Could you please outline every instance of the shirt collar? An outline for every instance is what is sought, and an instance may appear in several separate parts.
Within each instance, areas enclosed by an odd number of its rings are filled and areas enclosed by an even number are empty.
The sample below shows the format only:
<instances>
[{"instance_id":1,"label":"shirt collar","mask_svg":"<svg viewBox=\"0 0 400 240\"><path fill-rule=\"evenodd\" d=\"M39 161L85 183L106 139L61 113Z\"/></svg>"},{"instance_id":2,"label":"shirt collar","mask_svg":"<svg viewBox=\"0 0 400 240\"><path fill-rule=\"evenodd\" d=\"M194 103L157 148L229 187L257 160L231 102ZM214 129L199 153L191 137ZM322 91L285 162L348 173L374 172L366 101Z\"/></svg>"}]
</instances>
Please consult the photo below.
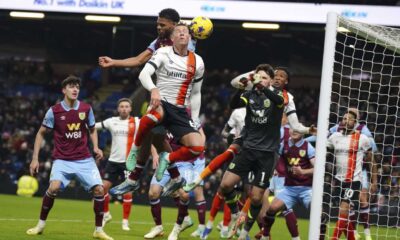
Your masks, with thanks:
<instances>
[{"instance_id":1,"label":"shirt collar","mask_svg":"<svg viewBox=\"0 0 400 240\"><path fill-rule=\"evenodd\" d=\"M295 144L297 146L295 147L300 147L304 142L306 140L302 139ZM288 143L290 148L291 147L294 145L290 137Z\"/></svg>"},{"instance_id":2,"label":"shirt collar","mask_svg":"<svg viewBox=\"0 0 400 240\"><path fill-rule=\"evenodd\" d=\"M61 102L61 106L67 111L72 110L70 109L78 110L78 109L80 105L80 101L78 100L76 100L73 107L71 108L66 104L64 100L62 101Z\"/></svg>"}]
</instances>

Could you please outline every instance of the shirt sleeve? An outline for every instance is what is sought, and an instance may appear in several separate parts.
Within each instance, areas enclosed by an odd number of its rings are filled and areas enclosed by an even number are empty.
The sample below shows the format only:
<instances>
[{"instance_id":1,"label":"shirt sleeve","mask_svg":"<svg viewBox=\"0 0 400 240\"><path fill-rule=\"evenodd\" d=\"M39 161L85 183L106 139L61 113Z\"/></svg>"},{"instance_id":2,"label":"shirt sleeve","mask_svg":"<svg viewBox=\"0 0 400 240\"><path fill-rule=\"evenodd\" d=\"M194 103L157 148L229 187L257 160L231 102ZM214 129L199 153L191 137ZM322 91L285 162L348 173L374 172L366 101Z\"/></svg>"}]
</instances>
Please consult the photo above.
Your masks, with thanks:
<instances>
[{"instance_id":1,"label":"shirt sleeve","mask_svg":"<svg viewBox=\"0 0 400 240\"><path fill-rule=\"evenodd\" d=\"M88 124L89 128L93 128L94 127L96 122L95 121L94 112L93 114L93 109L91 108L90 107L88 119Z\"/></svg>"},{"instance_id":2,"label":"shirt sleeve","mask_svg":"<svg viewBox=\"0 0 400 240\"><path fill-rule=\"evenodd\" d=\"M154 40L153 40L147 48L148 49L152 52L155 52L156 50L156 45L157 39L156 39Z\"/></svg>"},{"instance_id":3,"label":"shirt sleeve","mask_svg":"<svg viewBox=\"0 0 400 240\"><path fill-rule=\"evenodd\" d=\"M332 149L334 149L333 139L335 136L335 134L331 135L328 139L327 144L327 148Z\"/></svg>"},{"instance_id":4,"label":"shirt sleeve","mask_svg":"<svg viewBox=\"0 0 400 240\"><path fill-rule=\"evenodd\" d=\"M235 121L236 123L235 117L237 112L238 111L234 110L231 115L227 123L231 128L234 128L236 124Z\"/></svg>"},{"instance_id":5,"label":"shirt sleeve","mask_svg":"<svg viewBox=\"0 0 400 240\"><path fill-rule=\"evenodd\" d=\"M284 145L283 147L283 141L281 141L279 149L279 155L282 155L283 153L283 149Z\"/></svg>"},{"instance_id":6,"label":"shirt sleeve","mask_svg":"<svg viewBox=\"0 0 400 240\"><path fill-rule=\"evenodd\" d=\"M308 148L307 150L308 154L308 158L311 159L315 157L315 148L310 144L308 144Z\"/></svg>"},{"instance_id":7,"label":"shirt sleeve","mask_svg":"<svg viewBox=\"0 0 400 240\"><path fill-rule=\"evenodd\" d=\"M371 148L370 139L365 135L361 135L360 138L360 146L359 148L365 151L367 151L371 150L372 146Z\"/></svg>"},{"instance_id":8,"label":"shirt sleeve","mask_svg":"<svg viewBox=\"0 0 400 240\"><path fill-rule=\"evenodd\" d=\"M199 59L198 57L197 62L198 60L197 67L195 74L194 81L195 83L200 81L204 79L203 78L205 68L203 60L200 57Z\"/></svg>"},{"instance_id":9,"label":"shirt sleeve","mask_svg":"<svg viewBox=\"0 0 400 240\"><path fill-rule=\"evenodd\" d=\"M289 98L289 100L287 105L285 106L284 111L288 117L291 114L296 112L296 107L294 101L294 97L289 93L288 92Z\"/></svg>"},{"instance_id":10,"label":"shirt sleeve","mask_svg":"<svg viewBox=\"0 0 400 240\"><path fill-rule=\"evenodd\" d=\"M371 137L369 139L371 147L373 152L376 153L378 150L377 146L374 139Z\"/></svg>"},{"instance_id":11,"label":"shirt sleeve","mask_svg":"<svg viewBox=\"0 0 400 240\"><path fill-rule=\"evenodd\" d=\"M313 135L311 136L310 136L304 139L308 142L313 143L317 142L316 141L316 137L317 136Z\"/></svg>"},{"instance_id":12,"label":"shirt sleeve","mask_svg":"<svg viewBox=\"0 0 400 240\"><path fill-rule=\"evenodd\" d=\"M48 128L53 129L54 127L54 114L51 108L46 112L46 114L43 120L42 125Z\"/></svg>"},{"instance_id":13,"label":"shirt sleeve","mask_svg":"<svg viewBox=\"0 0 400 240\"><path fill-rule=\"evenodd\" d=\"M152 65L155 69L157 69L162 66L166 57L164 53L165 52L160 52L160 50L164 51L164 48L161 48L154 52L151 58L148 62L148 64Z\"/></svg>"},{"instance_id":14,"label":"shirt sleeve","mask_svg":"<svg viewBox=\"0 0 400 240\"><path fill-rule=\"evenodd\" d=\"M361 130L361 133L367 136L367 137L372 138L373 137L372 134L366 125L365 124Z\"/></svg>"}]
</instances>

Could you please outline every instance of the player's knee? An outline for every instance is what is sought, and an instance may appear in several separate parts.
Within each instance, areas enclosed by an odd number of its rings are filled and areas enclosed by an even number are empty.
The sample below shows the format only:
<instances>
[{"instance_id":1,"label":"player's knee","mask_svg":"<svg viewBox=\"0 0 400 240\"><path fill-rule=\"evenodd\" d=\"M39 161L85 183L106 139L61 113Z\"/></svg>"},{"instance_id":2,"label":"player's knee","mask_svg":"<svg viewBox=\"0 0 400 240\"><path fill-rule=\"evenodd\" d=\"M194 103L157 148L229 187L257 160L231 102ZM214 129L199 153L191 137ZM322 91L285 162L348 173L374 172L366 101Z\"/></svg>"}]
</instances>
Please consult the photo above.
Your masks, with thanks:
<instances>
[{"instance_id":1,"label":"player's knee","mask_svg":"<svg viewBox=\"0 0 400 240\"><path fill-rule=\"evenodd\" d=\"M154 200L160 198L160 196L161 192L154 189L151 189L151 187L148 193L149 198L150 200Z\"/></svg>"},{"instance_id":2,"label":"player's knee","mask_svg":"<svg viewBox=\"0 0 400 240\"><path fill-rule=\"evenodd\" d=\"M261 205L263 200L263 194L258 194L258 193L256 194L252 193L251 196L251 204L254 205Z\"/></svg>"},{"instance_id":3,"label":"player's knee","mask_svg":"<svg viewBox=\"0 0 400 240\"><path fill-rule=\"evenodd\" d=\"M221 191L222 195L226 195L226 194L231 192L233 189L233 188L232 184L231 184L226 181L222 181L220 185L220 193Z\"/></svg>"},{"instance_id":4,"label":"player's knee","mask_svg":"<svg viewBox=\"0 0 400 240\"><path fill-rule=\"evenodd\" d=\"M197 202L204 201L205 199L204 195L203 188L202 186L199 186L195 188L194 191L195 199Z\"/></svg>"},{"instance_id":5,"label":"player's knee","mask_svg":"<svg viewBox=\"0 0 400 240\"><path fill-rule=\"evenodd\" d=\"M58 194L59 190L59 188L57 189L51 188L49 187L46 192L47 195L52 198L56 198Z\"/></svg>"},{"instance_id":6,"label":"player's knee","mask_svg":"<svg viewBox=\"0 0 400 240\"><path fill-rule=\"evenodd\" d=\"M48 193L55 196L57 195L61 188L61 183L56 181L52 181L49 186L47 190Z\"/></svg>"},{"instance_id":7,"label":"player's knee","mask_svg":"<svg viewBox=\"0 0 400 240\"><path fill-rule=\"evenodd\" d=\"M188 193L182 191L180 194L180 200L183 202L188 202L190 199L190 197Z\"/></svg>"},{"instance_id":8,"label":"player's knee","mask_svg":"<svg viewBox=\"0 0 400 240\"><path fill-rule=\"evenodd\" d=\"M96 185L95 187L94 185L92 192L93 190L93 195L96 196L103 196L104 194L104 189L102 185Z\"/></svg>"}]
</instances>

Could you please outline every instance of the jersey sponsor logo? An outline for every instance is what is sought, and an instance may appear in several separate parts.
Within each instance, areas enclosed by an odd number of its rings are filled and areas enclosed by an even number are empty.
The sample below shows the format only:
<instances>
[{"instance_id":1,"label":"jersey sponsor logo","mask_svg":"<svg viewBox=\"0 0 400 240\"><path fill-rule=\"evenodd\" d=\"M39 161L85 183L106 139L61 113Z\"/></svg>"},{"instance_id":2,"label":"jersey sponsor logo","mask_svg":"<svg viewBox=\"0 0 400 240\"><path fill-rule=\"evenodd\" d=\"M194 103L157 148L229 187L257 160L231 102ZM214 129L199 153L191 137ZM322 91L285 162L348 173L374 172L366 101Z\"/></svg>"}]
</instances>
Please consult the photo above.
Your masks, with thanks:
<instances>
[{"instance_id":1,"label":"jersey sponsor logo","mask_svg":"<svg viewBox=\"0 0 400 240\"><path fill-rule=\"evenodd\" d=\"M81 131L76 131L78 132L71 132L65 133L67 139L71 139L72 138L77 139L82 137L82 135Z\"/></svg>"},{"instance_id":2,"label":"jersey sponsor logo","mask_svg":"<svg viewBox=\"0 0 400 240\"><path fill-rule=\"evenodd\" d=\"M268 118L266 117L256 117L252 116L251 119L253 123L262 124L264 124L268 122Z\"/></svg>"},{"instance_id":3,"label":"jersey sponsor logo","mask_svg":"<svg viewBox=\"0 0 400 240\"><path fill-rule=\"evenodd\" d=\"M67 124L67 127L69 131L76 131L80 129L80 123L70 123L72 124Z\"/></svg>"},{"instance_id":4,"label":"jersey sponsor logo","mask_svg":"<svg viewBox=\"0 0 400 240\"><path fill-rule=\"evenodd\" d=\"M82 137L82 132L77 130L81 129L80 128L80 123L70 123L72 124L67 124L67 127L70 132L66 132L65 135L67 139L77 139Z\"/></svg>"},{"instance_id":5,"label":"jersey sponsor logo","mask_svg":"<svg viewBox=\"0 0 400 240\"><path fill-rule=\"evenodd\" d=\"M79 118L80 120L84 120L86 116L86 113L84 112L80 112L79 114Z\"/></svg>"},{"instance_id":6,"label":"jersey sponsor logo","mask_svg":"<svg viewBox=\"0 0 400 240\"><path fill-rule=\"evenodd\" d=\"M300 158L289 158L288 161L289 164L292 165L298 165L300 161Z\"/></svg>"},{"instance_id":7,"label":"jersey sponsor logo","mask_svg":"<svg viewBox=\"0 0 400 240\"><path fill-rule=\"evenodd\" d=\"M265 110L264 109L260 110L256 110L252 109L253 115L257 116L258 117L264 117L265 113Z\"/></svg>"},{"instance_id":8,"label":"jersey sponsor logo","mask_svg":"<svg viewBox=\"0 0 400 240\"><path fill-rule=\"evenodd\" d=\"M306 155L306 151L304 150L300 150L299 153L300 156L303 157Z\"/></svg>"},{"instance_id":9,"label":"jersey sponsor logo","mask_svg":"<svg viewBox=\"0 0 400 240\"><path fill-rule=\"evenodd\" d=\"M168 71L167 72L167 76L176 78L185 79L186 81L187 77L187 74L182 72Z\"/></svg>"}]
</instances>

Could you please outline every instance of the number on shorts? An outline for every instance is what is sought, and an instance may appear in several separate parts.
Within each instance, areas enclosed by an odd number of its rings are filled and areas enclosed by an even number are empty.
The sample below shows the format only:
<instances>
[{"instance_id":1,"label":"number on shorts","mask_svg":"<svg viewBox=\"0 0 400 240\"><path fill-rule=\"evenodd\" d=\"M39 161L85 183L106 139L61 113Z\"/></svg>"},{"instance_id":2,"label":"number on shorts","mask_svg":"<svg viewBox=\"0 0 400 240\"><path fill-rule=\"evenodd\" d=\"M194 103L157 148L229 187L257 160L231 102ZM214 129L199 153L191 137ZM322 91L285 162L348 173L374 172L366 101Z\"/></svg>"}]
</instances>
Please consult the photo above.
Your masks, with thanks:
<instances>
[{"instance_id":1,"label":"number on shorts","mask_svg":"<svg viewBox=\"0 0 400 240\"><path fill-rule=\"evenodd\" d=\"M351 200L354 194L354 191L352 189L348 188L346 190L345 188L344 199Z\"/></svg>"},{"instance_id":2,"label":"number on shorts","mask_svg":"<svg viewBox=\"0 0 400 240\"><path fill-rule=\"evenodd\" d=\"M250 183L253 182L255 177L253 172L249 172L248 176L248 180Z\"/></svg>"},{"instance_id":3,"label":"number on shorts","mask_svg":"<svg viewBox=\"0 0 400 240\"><path fill-rule=\"evenodd\" d=\"M265 174L264 170L262 173L261 171L261 176L262 174L261 178L261 182L264 182Z\"/></svg>"}]
</instances>

